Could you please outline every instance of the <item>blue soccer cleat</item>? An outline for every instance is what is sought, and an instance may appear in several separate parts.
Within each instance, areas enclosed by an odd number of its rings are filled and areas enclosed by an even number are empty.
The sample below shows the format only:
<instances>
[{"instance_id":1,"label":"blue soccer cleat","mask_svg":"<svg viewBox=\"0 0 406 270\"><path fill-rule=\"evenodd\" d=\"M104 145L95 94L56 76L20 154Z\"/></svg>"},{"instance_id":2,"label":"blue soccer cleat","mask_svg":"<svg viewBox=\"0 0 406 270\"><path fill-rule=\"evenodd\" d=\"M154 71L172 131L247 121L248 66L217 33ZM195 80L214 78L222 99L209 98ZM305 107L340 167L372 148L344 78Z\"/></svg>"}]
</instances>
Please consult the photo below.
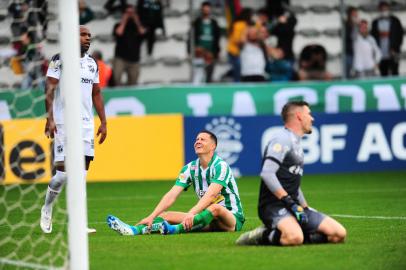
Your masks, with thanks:
<instances>
[{"instance_id":1,"label":"blue soccer cleat","mask_svg":"<svg viewBox=\"0 0 406 270\"><path fill-rule=\"evenodd\" d=\"M163 235L175 234L177 233L177 229L175 225L173 225L169 224L165 219L160 225L160 233Z\"/></svg>"},{"instance_id":2,"label":"blue soccer cleat","mask_svg":"<svg viewBox=\"0 0 406 270\"><path fill-rule=\"evenodd\" d=\"M123 222L118 218L112 215L108 215L107 219L107 223L110 228L118 233L122 235L135 235L139 234L135 227L129 225Z\"/></svg>"}]
</instances>

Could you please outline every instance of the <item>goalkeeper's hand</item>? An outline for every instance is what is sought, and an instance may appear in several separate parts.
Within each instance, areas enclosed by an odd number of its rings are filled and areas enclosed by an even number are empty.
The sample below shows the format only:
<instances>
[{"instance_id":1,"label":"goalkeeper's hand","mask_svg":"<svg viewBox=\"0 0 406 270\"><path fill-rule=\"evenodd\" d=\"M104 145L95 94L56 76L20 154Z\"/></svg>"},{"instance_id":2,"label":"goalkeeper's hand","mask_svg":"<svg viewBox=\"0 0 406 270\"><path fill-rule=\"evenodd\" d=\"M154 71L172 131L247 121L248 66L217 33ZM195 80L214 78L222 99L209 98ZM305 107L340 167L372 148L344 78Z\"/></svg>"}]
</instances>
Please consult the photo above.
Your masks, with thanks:
<instances>
[{"instance_id":1,"label":"goalkeeper's hand","mask_svg":"<svg viewBox=\"0 0 406 270\"><path fill-rule=\"evenodd\" d=\"M283 197L282 196L281 200L284 204L287 209L292 213L299 223L301 225L307 224L308 222L308 217L304 211L303 207L299 205L293 200L291 196L287 195Z\"/></svg>"}]
</instances>

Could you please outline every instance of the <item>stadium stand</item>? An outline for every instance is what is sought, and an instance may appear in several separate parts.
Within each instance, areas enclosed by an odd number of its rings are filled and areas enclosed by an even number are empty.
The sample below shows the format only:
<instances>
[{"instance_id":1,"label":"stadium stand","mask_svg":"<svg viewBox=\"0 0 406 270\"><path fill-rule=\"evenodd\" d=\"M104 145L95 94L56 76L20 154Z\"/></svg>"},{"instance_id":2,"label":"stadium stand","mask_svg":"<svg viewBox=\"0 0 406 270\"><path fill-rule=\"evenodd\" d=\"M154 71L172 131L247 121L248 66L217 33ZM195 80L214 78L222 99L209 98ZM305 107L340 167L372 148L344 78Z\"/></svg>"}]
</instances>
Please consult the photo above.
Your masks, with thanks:
<instances>
[{"instance_id":1,"label":"stadium stand","mask_svg":"<svg viewBox=\"0 0 406 270\"><path fill-rule=\"evenodd\" d=\"M165 8L166 37L159 36L154 51L153 58L146 61L146 49L144 44L142 50L140 84L165 83L184 81L188 81L190 77L190 70L186 45L186 41L190 23L189 12L189 0L172 0L170 6ZM291 10L295 12L298 22L295 29L296 35L293 46L296 59L305 45L312 43L322 44L327 50L328 54L328 69L335 77L339 77L341 73L341 64L340 60L341 50L339 0L324 1L320 0L290 0ZM114 23L118 20L118 16L110 15L109 17L103 6L105 1L95 0L87 0L86 3L94 10L95 18L87 24L93 33L94 39L91 50L101 50L108 64L112 60L114 52L114 41L111 34ZM7 14L7 1L1 1L0 8L0 87L6 87L21 82L21 75L13 76L9 68L9 63L2 57L2 53L8 49L12 37L10 29L11 19ZM47 58L58 52L58 28L55 16L57 6L55 1L49 1L49 18L47 39L43 43L43 51ZM370 21L378 15L376 1L362 0L352 0L350 4L360 9L360 17ZM214 81L219 81L228 69L226 54L226 36L221 38L221 47L220 60L216 67L213 77ZM406 4L399 1L394 13L406 26ZM266 1L257 1L241 0L242 6L249 6L255 9L262 7ZM400 74L406 74L406 41L402 47L402 60L400 64ZM226 22L224 15L219 11L215 9L220 26L225 30ZM198 12L201 1L194 1L194 11Z\"/></svg>"}]
</instances>

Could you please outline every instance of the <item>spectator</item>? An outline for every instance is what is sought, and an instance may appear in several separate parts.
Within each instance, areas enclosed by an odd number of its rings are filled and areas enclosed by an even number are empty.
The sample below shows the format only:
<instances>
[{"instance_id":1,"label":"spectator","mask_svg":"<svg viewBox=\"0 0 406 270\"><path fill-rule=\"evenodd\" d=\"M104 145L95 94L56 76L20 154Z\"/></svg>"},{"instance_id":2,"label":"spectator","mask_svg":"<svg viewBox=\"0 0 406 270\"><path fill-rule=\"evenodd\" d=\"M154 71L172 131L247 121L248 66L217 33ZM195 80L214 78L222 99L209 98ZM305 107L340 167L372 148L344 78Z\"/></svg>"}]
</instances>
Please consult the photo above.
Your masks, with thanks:
<instances>
[{"instance_id":1,"label":"spectator","mask_svg":"<svg viewBox=\"0 0 406 270\"><path fill-rule=\"evenodd\" d=\"M264 8L262 8L257 11L258 20L257 25L260 24L260 39L264 41L264 43L266 50L266 59L267 57L266 71L269 75L269 80L274 81L290 81L293 77L293 62L286 59L284 53L283 49L276 47L277 44L274 42L272 37L270 37L268 30L270 27L267 10Z\"/></svg>"},{"instance_id":2,"label":"spectator","mask_svg":"<svg viewBox=\"0 0 406 270\"><path fill-rule=\"evenodd\" d=\"M33 36L32 32L25 32L21 37L21 41L22 45L21 50L19 53L22 63L25 76L22 81L21 86L22 89L26 89L36 87L43 89L45 87L44 82L45 69L44 66L45 58L41 52L41 47L39 43L33 43Z\"/></svg>"},{"instance_id":3,"label":"spectator","mask_svg":"<svg viewBox=\"0 0 406 270\"><path fill-rule=\"evenodd\" d=\"M267 3L268 16L270 21L270 34L275 36L277 39L277 47L283 50L284 55L284 59L285 59L294 63L293 42L295 34L295 28L297 20L293 12L289 11L288 8L289 1L279 0L268 0Z\"/></svg>"},{"instance_id":4,"label":"spectator","mask_svg":"<svg viewBox=\"0 0 406 270\"><path fill-rule=\"evenodd\" d=\"M99 87L102 89L109 85L109 82L111 78L112 74L112 68L107 64L103 61L103 57L101 51L97 50L93 52L92 57L95 58L96 61L98 66L99 72Z\"/></svg>"},{"instance_id":5,"label":"spectator","mask_svg":"<svg viewBox=\"0 0 406 270\"><path fill-rule=\"evenodd\" d=\"M267 70L270 75L269 79L273 82L282 81L289 81L293 79L294 70L291 61L286 60L284 57L284 53L282 49L277 47L275 48L270 48L268 49L268 53L270 57L270 61L269 61L267 66Z\"/></svg>"},{"instance_id":6,"label":"spectator","mask_svg":"<svg viewBox=\"0 0 406 270\"><path fill-rule=\"evenodd\" d=\"M353 58L354 54L353 49L354 45L354 41L358 34L358 25L359 21L358 14L358 10L354 7L350 6L347 10L347 16L345 24L345 54L346 65L345 72L346 78L350 78L353 74L352 70L353 66Z\"/></svg>"},{"instance_id":7,"label":"spectator","mask_svg":"<svg viewBox=\"0 0 406 270\"><path fill-rule=\"evenodd\" d=\"M324 47L320 45L316 44L311 44L313 45L308 45L304 47L300 55L299 62L298 80L329 80L333 78L330 73L326 71L327 53Z\"/></svg>"},{"instance_id":8,"label":"spectator","mask_svg":"<svg viewBox=\"0 0 406 270\"><path fill-rule=\"evenodd\" d=\"M84 25L94 19L94 14L92 10L89 7L84 0L79 0L78 7L79 5L79 19L80 25Z\"/></svg>"},{"instance_id":9,"label":"spectator","mask_svg":"<svg viewBox=\"0 0 406 270\"><path fill-rule=\"evenodd\" d=\"M139 75L140 49L142 40L142 36L145 32L145 31L140 22L137 14L133 5L128 5L122 16L121 21L114 26L113 34L116 40L115 55L113 63L113 78L116 85L123 85L121 78L125 71L127 75L127 85L133 85L137 84Z\"/></svg>"},{"instance_id":10,"label":"spectator","mask_svg":"<svg viewBox=\"0 0 406 270\"><path fill-rule=\"evenodd\" d=\"M381 58L381 53L374 38L369 34L368 23L366 20L362 20L359 24L359 32L356 37L354 41L354 50L353 48L354 56L354 69L356 77L360 78L367 77L371 77L376 75L375 71L378 67L378 64Z\"/></svg>"},{"instance_id":11,"label":"spectator","mask_svg":"<svg viewBox=\"0 0 406 270\"><path fill-rule=\"evenodd\" d=\"M9 13L13 19L11 26L12 35L15 37L18 37L25 33L21 29L25 28L30 32L30 36L33 43L37 43L41 41L46 37L48 9L48 0L42 0L30 1L28 0L24 1L12 0L9 5L8 8Z\"/></svg>"},{"instance_id":12,"label":"spectator","mask_svg":"<svg viewBox=\"0 0 406 270\"><path fill-rule=\"evenodd\" d=\"M218 58L220 50L220 39L221 31L217 21L211 17L211 2L206 1L201 4L201 16L196 19L193 23L194 38L195 50L195 57L198 58L200 57L204 59L205 79L206 83L212 82L212 75L214 71L215 63Z\"/></svg>"},{"instance_id":13,"label":"spectator","mask_svg":"<svg viewBox=\"0 0 406 270\"><path fill-rule=\"evenodd\" d=\"M254 25L248 27L245 40L242 41L242 48L240 53L241 65L241 81L246 82L258 82L265 81L265 70L267 59L266 53L264 45L263 40L260 39L259 33L259 29Z\"/></svg>"},{"instance_id":14,"label":"spectator","mask_svg":"<svg viewBox=\"0 0 406 270\"><path fill-rule=\"evenodd\" d=\"M399 74L398 68L399 70L400 51L403 40L403 28L401 23L399 19L393 15L390 14L390 7L388 2L383 1L379 3L380 17L374 20L372 24L372 29L371 34L375 39L379 46L382 54L382 58L379 65L380 72L382 76L395 75Z\"/></svg>"},{"instance_id":15,"label":"spectator","mask_svg":"<svg viewBox=\"0 0 406 270\"><path fill-rule=\"evenodd\" d=\"M251 8L245 8L241 10L240 14L236 17L234 21L231 25L229 32L227 49L229 62L231 66L232 70L233 81L238 83L241 79L241 71L240 52L240 48L245 38L248 25L252 23L252 17L253 13Z\"/></svg>"},{"instance_id":16,"label":"spectator","mask_svg":"<svg viewBox=\"0 0 406 270\"><path fill-rule=\"evenodd\" d=\"M156 39L156 30L161 29L164 36L166 35L165 30L163 16L163 6L160 0L138 0L137 7L137 11L139 15L141 23L146 29L145 38L147 42L147 54L148 58L152 57L153 50Z\"/></svg>"},{"instance_id":17,"label":"spectator","mask_svg":"<svg viewBox=\"0 0 406 270\"><path fill-rule=\"evenodd\" d=\"M104 8L109 12L107 13L112 14L116 12L120 12L124 13L126 9L127 5L127 1L125 0L119 0L119 2L120 3L116 4L117 0L109 0L105 3Z\"/></svg>"},{"instance_id":18,"label":"spectator","mask_svg":"<svg viewBox=\"0 0 406 270\"><path fill-rule=\"evenodd\" d=\"M45 38L47 22L46 18L47 14L47 1L43 0L39 0L35 1L10 1L8 8L10 14L13 20L11 24L11 30L13 37L13 49L17 55L11 59L13 71L17 74L25 74L21 83L21 87L25 89L35 87L43 87L44 66L46 62L41 50L41 46L40 42Z\"/></svg>"}]
</instances>

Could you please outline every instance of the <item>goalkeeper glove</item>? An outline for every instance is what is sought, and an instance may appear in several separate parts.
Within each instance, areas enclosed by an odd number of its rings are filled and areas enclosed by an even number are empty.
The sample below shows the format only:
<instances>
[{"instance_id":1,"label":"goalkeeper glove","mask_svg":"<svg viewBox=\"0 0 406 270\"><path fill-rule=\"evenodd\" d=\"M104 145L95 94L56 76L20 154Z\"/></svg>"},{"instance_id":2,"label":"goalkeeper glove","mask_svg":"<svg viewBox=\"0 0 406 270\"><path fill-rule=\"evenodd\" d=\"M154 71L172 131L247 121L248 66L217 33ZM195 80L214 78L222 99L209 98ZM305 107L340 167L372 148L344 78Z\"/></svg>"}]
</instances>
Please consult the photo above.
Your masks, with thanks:
<instances>
[{"instance_id":1,"label":"goalkeeper glove","mask_svg":"<svg viewBox=\"0 0 406 270\"><path fill-rule=\"evenodd\" d=\"M299 223L301 225L303 225L308 223L308 217L304 211L303 207L302 207L296 203L290 195L287 195L283 197L282 196L281 200L284 204L287 209L292 213Z\"/></svg>"}]
</instances>

